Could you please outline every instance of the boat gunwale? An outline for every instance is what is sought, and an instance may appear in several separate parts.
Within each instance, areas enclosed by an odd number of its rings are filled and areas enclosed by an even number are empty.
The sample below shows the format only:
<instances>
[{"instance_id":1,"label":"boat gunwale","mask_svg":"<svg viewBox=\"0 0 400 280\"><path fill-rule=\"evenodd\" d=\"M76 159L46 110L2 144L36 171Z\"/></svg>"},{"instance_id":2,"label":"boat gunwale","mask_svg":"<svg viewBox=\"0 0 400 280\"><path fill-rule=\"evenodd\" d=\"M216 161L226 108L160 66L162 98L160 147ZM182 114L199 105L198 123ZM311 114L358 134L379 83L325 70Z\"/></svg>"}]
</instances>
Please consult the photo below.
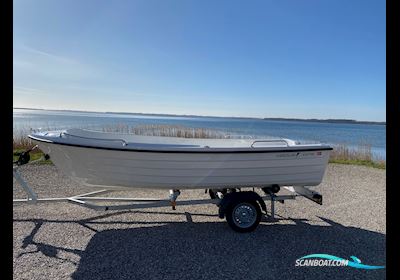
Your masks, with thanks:
<instances>
[{"instance_id":1,"label":"boat gunwale","mask_svg":"<svg viewBox=\"0 0 400 280\"><path fill-rule=\"evenodd\" d=\"M94 149L109 150L117 151L134 152L162 153L175 153L198 154L222 154L251 153L272 153L295 152L320 151L329 151L334 149L330 146L298 147L287 147L284 149L273 149L275 148L266 150L265 151L265 147L255 148L250 148L255 150L249 150L249 148L238 148L235 150L229 150L222 148L202 148L198 150L176 150L168 149L170 150L162 149L151 149L127 148L107 147L67 143L57 142L50 140L36 137L32 135L28 135L28 137L36 141L51 144L84 148ZM245 150L238 150L240 149L247 149ZM259 150L263 148L264 150Z\"/></svg>"}]
</instances>

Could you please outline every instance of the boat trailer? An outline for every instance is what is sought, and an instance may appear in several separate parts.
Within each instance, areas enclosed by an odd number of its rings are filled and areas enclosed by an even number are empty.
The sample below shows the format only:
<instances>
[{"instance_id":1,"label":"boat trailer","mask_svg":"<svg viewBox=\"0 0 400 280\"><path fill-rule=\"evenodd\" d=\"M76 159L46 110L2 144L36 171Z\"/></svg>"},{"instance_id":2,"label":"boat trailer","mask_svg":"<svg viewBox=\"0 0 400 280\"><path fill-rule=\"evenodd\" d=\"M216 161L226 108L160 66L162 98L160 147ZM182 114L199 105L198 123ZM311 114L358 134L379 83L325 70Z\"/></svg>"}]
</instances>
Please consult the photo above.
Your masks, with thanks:
<instances>
[{"instance_id":1,"label":"boat trailer","mask_svg":"<svg viewBox=\"0 0 400 280\"><path fill-rule=\"evenodd\" d=\"M239 232L249 232L255 230L261 220L263 210L266 216L275 221L275 202L279 202L283 204L285 200L294 200L300 196L307 198L321 205L322 205L322 195L303 186L287 186L283 187L291 194L285 195L276 195L280 190L280 186L274 185L260 189L265 193L262 197L256 191L243 191L237 188L223 189L206 189L205 192L210 194L210 199L178 200L180 193L179 189L171 190L168 199L139 198L117 197L106 197L100 196L115 190L104 189L69 197L49 198L39 198L35 192L23 178L19 171L19 167L26 164L32 164L40 161L49 159L48 154L34 161L30 161L29 151L36 149L37 145L31 149L19 155L19 159L14 163L13 170L13 176L28 197L24 199L13 199L13 203L17 204L26 203L30 204L60 202L68 202L98 211L122 210L163 207L172 207L173 211L178 206L210 204L215 204L219 209L219 216L221 219L225 218L232 229ZM92 202L112 202L116 203L129 202L129 204L117 205L100 205ZM270 214L268 214L265 201L270 201Z\"/></svg>"}]
</instances>

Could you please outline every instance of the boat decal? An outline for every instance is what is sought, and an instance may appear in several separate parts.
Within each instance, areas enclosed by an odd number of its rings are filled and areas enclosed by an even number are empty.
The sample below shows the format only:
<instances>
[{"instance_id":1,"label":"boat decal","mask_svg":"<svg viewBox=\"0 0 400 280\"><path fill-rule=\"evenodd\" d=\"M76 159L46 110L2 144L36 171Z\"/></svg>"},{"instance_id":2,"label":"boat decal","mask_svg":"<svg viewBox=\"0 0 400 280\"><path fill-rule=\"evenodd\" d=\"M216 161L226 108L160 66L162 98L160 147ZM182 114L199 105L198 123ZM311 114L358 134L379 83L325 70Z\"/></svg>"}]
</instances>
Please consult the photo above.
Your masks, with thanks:
<instances>
[{"instance_id":1,"label":"boat decal","mask_svg":"<svg viewBox=\"0 0 400 280\"><path fill-rule=\"evenodd\" d=\"M296 260L295 266L347 266L360 269L369 269L367 270L382 269L386 266L382 266L368 265L362 264L360 259L354 256L350 256L350 260L327 254L311 254L302 257Z\"/></svg>"}]
</instances>

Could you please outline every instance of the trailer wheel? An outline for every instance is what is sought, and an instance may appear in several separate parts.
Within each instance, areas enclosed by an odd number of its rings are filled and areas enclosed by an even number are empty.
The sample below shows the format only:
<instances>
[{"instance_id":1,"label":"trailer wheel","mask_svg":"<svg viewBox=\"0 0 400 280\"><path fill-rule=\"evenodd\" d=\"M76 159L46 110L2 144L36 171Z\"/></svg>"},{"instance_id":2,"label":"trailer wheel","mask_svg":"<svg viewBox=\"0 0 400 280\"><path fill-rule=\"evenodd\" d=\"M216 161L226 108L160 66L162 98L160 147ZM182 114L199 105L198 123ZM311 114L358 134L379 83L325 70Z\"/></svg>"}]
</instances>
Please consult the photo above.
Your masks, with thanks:
<instances>
[{"instance_id":1,"label":"trailer wheel","mask_svg":"<svg viewBox=\"0 0 400 280\"><path fill-rule=\"evenodd\" d=\"M238 232L250 232L256 229L261 220L261 215L262 215L260 207L256 200L251 200L247 199L245 200L238 200L230 204L227 209L226 214L226 218L227 222L232 229Z\"/></svg>"}]
</instances>

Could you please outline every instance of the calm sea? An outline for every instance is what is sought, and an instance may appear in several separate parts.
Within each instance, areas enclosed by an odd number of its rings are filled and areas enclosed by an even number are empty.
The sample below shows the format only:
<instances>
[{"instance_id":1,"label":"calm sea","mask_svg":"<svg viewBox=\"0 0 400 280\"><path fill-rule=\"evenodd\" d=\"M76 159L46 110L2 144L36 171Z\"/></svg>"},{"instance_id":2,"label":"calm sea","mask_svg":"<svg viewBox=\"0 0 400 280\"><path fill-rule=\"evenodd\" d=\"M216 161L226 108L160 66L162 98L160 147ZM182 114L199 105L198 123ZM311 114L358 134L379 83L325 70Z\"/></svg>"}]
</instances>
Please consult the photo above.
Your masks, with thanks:
<instances>
[{"instance_id":1,"label":"calm sea","mask_svg":"<svg viewBox=\"0 0 400 280\"><path fill-rule=\"evenodd\" d=\"M13 125L15 134L22 133L29 133L29 129L50 129L85 128L99 130L107 126L124 125L131 127L146 124L159 124L180 125L193 128L207 128L220 131L234 135L245 137L262 137L277 136L291 139L317 141L334 145L339 144L345 144L354 148L363 143L367 143L371 146L376 158L382 159L386 158L386 125L348 124L341 124L295 121L276 121L257 119L248 119L200 117L177 117L171 116L165 117L141 115L122 114L77 112L52 111L17 109L13 109Z\"/></svg>"}]
</instances>

